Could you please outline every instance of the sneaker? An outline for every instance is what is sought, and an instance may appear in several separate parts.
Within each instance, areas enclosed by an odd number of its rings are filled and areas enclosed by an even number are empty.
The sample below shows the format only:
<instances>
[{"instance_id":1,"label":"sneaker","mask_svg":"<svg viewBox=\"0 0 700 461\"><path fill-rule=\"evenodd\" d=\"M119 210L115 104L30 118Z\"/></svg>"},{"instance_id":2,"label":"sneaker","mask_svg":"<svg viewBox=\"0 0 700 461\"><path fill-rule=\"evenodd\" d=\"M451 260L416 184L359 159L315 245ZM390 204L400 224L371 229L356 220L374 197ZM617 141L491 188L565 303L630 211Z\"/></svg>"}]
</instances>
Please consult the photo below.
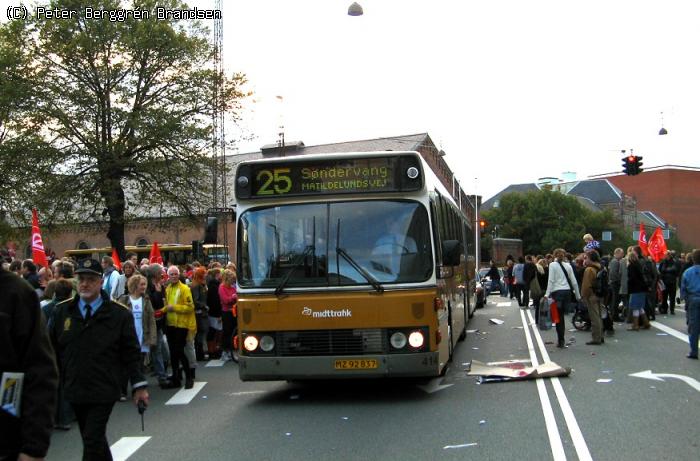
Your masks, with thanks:
<instances>
[{"instance_id":1,"label":"sneaker","mask_svg":"<svg viewBox=\"0 0 700 461\"><path fill-rule=\"evenodd\" d=\"M689 354L688 353L687 358L691 359L698 360L698 356L696 355Z\"/></svg>"},{"instance_id":2,"label":"sneaker","mask_svg":"<svg viewBox=\"0 0 700 461\"><path fill-rule=\"evenodd\" d=\"M221 355L220 360L225 362L231 360L231 356L228 351L224 351Z\"/></svg>"},{"instance_id":3,"label":"sneaker","mask_svg":"<svg viewBox=\"0 0 700 461\"><path fill-rule=\"evenodd\" d=\"M122 402L126 402L127 400L127 396L122 394L120 397L119 401Z\"/></svg>"}]
</instances>

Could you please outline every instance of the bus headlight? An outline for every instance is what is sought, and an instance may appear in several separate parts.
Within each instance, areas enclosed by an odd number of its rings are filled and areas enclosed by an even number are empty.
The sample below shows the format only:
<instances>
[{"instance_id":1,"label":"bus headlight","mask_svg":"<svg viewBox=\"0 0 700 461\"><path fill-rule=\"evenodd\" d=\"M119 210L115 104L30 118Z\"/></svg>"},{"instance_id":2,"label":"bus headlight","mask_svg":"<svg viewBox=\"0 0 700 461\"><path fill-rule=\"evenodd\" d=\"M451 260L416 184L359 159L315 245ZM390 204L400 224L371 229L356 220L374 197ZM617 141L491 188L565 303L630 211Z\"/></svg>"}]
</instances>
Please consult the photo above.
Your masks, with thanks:
<instances>
[{"instance_id":1,"label":"bus headlight","mask_svg":"<svg viewBox=\"0 0 700 461\"><path fill-rule=\"evenodd\" d=\"M275 346L275 341L273 337L268 335L266 335L261 337L260 342L260 347L263 352L269 352L273 350Z\"/></svg>"},{"instance_id":2,"label":"bus headlight","mask_svg":"<svg viewBox=\"0 0 700 461\"><path fill-rule=\"evenodd\" d=\"M401 349L405 347L407 343L407 339L406 335L402 332L396 332L391 335L390 340L391 346L395 349Z\"/></svg>"},{"instance_id":3,"label":"bus headlight","mask_svg":"<svg viewBox=\"0 0 700 461\"><path fill-rule=\"evenodd\" d=\"M417 349L422 347L424 343L424 337L422 332L418 331L414 331L409 334L408 341L411 347L415 348Z\"/></svg>"},{"instance_id":4,"label":"bus headlight","mask_svg":"<svg viewBox=\"0 0 700 461\"><path fill-rule=\"evenodd\" d=\"M244 341L244 347L247 351L251 352L255 351L258 347L259 341L258 343L258 339L254 336L247 336Z\"/></svg>"}]
</instances>

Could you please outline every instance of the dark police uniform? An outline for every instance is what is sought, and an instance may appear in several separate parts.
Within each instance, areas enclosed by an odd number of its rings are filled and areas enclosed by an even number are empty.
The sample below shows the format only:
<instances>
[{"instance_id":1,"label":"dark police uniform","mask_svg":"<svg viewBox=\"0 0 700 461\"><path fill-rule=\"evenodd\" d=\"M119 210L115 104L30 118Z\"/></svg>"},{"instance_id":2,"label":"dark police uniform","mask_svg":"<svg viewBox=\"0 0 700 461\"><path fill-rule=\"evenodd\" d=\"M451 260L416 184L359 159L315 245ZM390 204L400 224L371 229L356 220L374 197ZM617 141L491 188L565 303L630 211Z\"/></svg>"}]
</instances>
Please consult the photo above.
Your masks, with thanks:
<instances>
[{"instance_id":1,"label":"dark police uniform","mask_svg":"<svg viewBox=\"0 0 700 461\"><path fill-rule=\"evenodd\" d=\"M59 358L61 376L64 383L66 400L73 406L80 428L84 447L83 460L112 460L106 437L106 426L114 404L121 396L121 375L128 376L134 390L145 387L147 383L140 366L142 358L131 312L123 305L111 300L107 292L101 291L101 305L88 319L84 318L79 307L80 299L78 295L57 305L51 332L51 337ZM97 261L89 260L83 272L100 273L101 269ZM81 273L82 266L76 273Z\"/></svg>"}]
</instances>

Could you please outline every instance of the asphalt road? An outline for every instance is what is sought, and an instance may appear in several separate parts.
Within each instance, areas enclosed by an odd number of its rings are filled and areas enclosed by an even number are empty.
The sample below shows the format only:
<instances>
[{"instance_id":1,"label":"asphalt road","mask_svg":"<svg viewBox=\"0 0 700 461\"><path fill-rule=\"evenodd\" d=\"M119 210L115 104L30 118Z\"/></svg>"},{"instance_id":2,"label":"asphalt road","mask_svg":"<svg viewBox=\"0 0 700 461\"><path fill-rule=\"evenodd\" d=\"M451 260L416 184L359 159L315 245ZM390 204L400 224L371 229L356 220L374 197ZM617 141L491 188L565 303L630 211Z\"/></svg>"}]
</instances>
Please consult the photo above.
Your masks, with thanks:
<instances>
[{"instance_id":1,"label":"asphalt road","mask_svg":"<svg viewBox=\"0 0 700 461\"><path fill-rule=\"evenodd\" d=\"M603 346L585 346L591 333L567 331L567 339L575 340L564 350L555 348L556 332L532 329L528 315L506 299L493 295L470 322L468 338L458 345L453 362L445 377L429 381L403 380L322 382L303 384L280 382L242 383L234 363L198 368L196 394L174 406L170 399L183 397L182 391L152 389L152 402L145 416L144 433L135 407L130 403L117 403L109 423L108 437L116 459L143 460L220 460L243 459L270 460L399 460L466 459L499 460L593 459L598 460L696 460L700 458L700 363L686 358L688 346L681 339L686 332L684 311L674 316L657 316L657 326L648 331L628 332L622 324ZM574 369L568 378L480 384L465 371L471 359L487 362L521 359L543 361L543 351L556 363ZM69 432L55 432L48 460L77 460L82 456L79 433L75 424ZM629 375L646 371L668 375L663 381ZM501 326L490 323L491 317L505 321ZM573 329L567 316L567 329ZM525 327L531 338L529 347Z\"/></svg>"}]
</instances>

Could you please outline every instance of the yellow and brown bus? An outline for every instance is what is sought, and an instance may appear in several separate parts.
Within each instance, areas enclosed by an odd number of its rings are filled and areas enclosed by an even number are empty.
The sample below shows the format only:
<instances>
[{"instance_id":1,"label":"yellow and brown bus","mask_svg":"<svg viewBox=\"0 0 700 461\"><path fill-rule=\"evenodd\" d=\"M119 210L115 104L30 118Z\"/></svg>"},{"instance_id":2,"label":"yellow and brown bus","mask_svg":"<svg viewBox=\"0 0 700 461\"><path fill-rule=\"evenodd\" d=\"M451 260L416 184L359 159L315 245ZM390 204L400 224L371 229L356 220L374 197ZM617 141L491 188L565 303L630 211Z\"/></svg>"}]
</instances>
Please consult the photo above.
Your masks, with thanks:
<instances>
[{"instance_id":1,"label":"yellow and brown bus","mask_svg":"<svg viewBox=\"0 0 700 461\"><path fill-rule=\"evenodd\" d=\"M235 186L237 202L238 332L234 342L240 356L239 370L242 381L261 380L405 376L436 376L444 373L458 340L464 338L468 319L474 313L474 258L467 250L473 248L474 230L453 199L417 152L375 152L371 153L311 155L242 162L237 169Z\"/></svg>"},{"instance_id":2,"label":"yellow and brown bus","mask_svg":"<svg viewBox=\"0 0 700 461\"><path fill-rule=\"evenodd\" d=\"M229 261L228 247L224 245L212 244L203 244L201 249L202 255L195 259L192 244L159 244L159 249L161 253L164 263L182 266L198 259L200 263L205 264L215 260L224 263ZM64 256L75 258L78 262L89 258L100 260L102 256L112 256L112 248L108 247L101 248L73 249L64 252ZM149 257L152 246L125 246L126 253L132 252L137 254L139 263L144 258Z\"/></svg>"}]
</instances>

